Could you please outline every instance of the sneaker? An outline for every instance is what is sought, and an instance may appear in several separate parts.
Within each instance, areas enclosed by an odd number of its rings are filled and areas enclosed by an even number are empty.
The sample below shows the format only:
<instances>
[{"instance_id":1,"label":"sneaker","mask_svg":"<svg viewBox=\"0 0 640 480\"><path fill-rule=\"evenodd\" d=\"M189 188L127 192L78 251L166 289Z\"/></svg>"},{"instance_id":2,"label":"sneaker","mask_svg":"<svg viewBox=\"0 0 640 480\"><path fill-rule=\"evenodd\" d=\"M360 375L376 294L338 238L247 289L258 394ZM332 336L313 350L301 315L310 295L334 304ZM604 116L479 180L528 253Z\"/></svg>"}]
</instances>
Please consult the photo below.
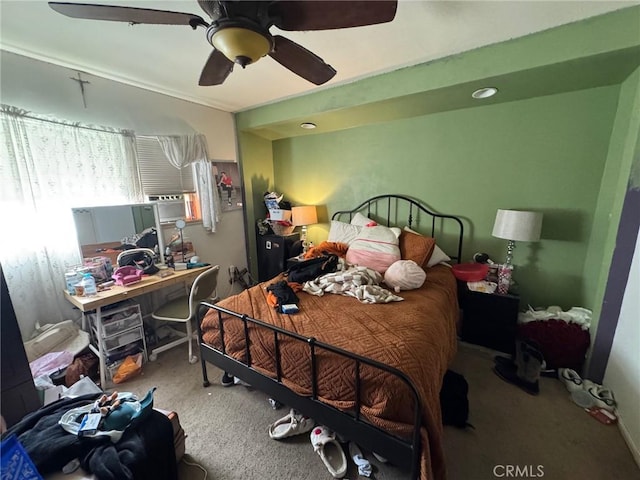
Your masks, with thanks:
<instances>
[{"instance_id":1,"label":"sneaker","mask_svg":"<svg viewBox=\"0 0 640 480\"><path fill-rule=\"evenodd\" d=\"M593 399L595 407L599 407L609 411L615 411L616 405L617 405L612 391L600 385L594 384L595 385L587 387L587 391Z\"/></svg>"},{"instance_id":2,"label":"sneaker","mask_svg":"<svg viewBox=\"0 0 640 480\"><path fill-rule=\"evenodd\" d=\"M315 421L298 413L292 408L289 413L289 414L270 425L268 430L270 438L277 440L279 440L296 435L309 432L315 427Z\"/></svg>"},{"instance_id":3,"label":"sneaker","mask_svg":"<svg viewBox=\"0 0 640 480\"><path fill-rule=\"evenodd\" d=\"M249 383L245 382L239 378L237 377L233 377L234 385L241 385L247 387L251 387L251 385Z\"/></svg>"},{"instance_id":4,"label":"sneaker","mask_svg":"<svg viewBox=\"0 0 640 480\"><path fill-rule=\"evenodd\" d=\"M221 379L221 384L223 387L227 387L232 386L235 384L235 378L227 373L225 371Z\"/></svg>"},{"instance_id":5,"label":"sneaker","mask_svg":"<svg viewBox=\"0 0 640 480\"><path fill-rule=\"evenodd\" d=\"M573 392L577 390L583 390L584 386L583 380L581 378L578 373L571 369L567 368L559 368L558 371L558 378L562 381L569 392Z\"/></svg>"}]
</instances>

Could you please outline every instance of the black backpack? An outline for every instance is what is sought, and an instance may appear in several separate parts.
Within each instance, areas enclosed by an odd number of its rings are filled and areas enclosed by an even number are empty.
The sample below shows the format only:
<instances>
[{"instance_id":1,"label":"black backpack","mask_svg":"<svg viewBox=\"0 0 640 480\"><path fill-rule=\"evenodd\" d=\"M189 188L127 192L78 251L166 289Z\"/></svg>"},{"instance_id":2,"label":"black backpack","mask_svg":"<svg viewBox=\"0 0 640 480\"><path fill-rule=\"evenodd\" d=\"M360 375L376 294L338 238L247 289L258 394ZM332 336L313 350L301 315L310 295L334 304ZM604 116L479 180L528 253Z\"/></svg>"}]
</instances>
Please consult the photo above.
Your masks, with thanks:
<instances>
[{"instance_id":1,"label":"black backpack","mask_svg":"<svg viewBox=\"0 0 640 480\"><path fill-rule=\"evenodd\" d=\"M328 254L294 263L286 273L289 282L304 283L304 282L313 280L322 275L335 272L338 267L338 256L334 254Z\"/></svg>"},{"instance_id":2,"label":"black backpack","mask_svg":"<svg viewBox=\"0 0 640 480\"><path fill-rule=\"evenodd\" d=\"M451 370L447 370L443 379L443 384L440 393L440 400L443 425L451 425L460 428L473 427L468 421L469 412L468 391L468 384L464 376Z\"/></svg>"}]
</instances>

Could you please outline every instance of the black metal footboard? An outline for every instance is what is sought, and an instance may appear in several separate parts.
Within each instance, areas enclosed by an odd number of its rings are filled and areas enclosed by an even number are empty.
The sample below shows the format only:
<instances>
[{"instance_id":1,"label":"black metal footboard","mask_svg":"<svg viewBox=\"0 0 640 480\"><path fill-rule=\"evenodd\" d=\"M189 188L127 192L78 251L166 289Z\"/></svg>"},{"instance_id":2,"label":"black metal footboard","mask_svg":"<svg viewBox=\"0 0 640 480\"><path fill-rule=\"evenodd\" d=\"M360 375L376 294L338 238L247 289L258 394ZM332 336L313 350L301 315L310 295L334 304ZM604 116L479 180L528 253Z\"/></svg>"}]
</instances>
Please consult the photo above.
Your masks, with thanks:
<instances>
[{"instance_id":1,"label":"black metal footboard","mask_svg":"<svg viewBox=\"0 0 640 480\"><path fill-rule=\"evenodd\" d=\"M422 401L414 384L404 373L397 369L376 361L310 338L305 337L264 322L203 301L199 310L197 322L204 387L210 386L206 369L206 361L239 378L278 401L298 411L364 447L385 457L393 464L411 472L411 479L417 479L420 474ZM414 407L413 426L411 438L403 438L372 425L361 414L361 396L362 387L360 373L362 365L378 369L396 377L407 386L412 397ZM325 350L354 362L355 366L355 406L354 411L345 412L323 402L317 396L318 377L316 351ZM311 379L312 392L310 396L302 396L292 391L281 382L281 338L288 338L308 345L310 355ZM275 353L274 363L276 367L275 377L266 376L253 368L250 351L250 335L249 325L259 326L273 333ZM244 321L245 350L246 364L228 355L225 340L223 315L235 317ZM217 311L221 350L203 342L201 324L203 316L210 308Z\"/></svg>"}]
</instances>

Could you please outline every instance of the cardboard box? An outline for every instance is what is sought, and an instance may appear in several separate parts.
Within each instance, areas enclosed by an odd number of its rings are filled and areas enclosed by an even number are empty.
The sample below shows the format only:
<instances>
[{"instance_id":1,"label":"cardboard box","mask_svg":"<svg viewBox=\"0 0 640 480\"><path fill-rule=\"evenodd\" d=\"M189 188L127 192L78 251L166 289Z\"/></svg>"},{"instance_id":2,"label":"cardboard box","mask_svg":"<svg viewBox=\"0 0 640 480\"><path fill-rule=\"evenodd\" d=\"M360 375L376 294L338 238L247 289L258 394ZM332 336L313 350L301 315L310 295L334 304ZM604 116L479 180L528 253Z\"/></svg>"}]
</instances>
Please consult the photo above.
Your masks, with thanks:
<instances>
[{"instance_id":1,"label":"cardboard box","mask_svg":"<svg viewBox=\"0 0 640 480\"><path fill-rule=\"evenodd\" d=\"M269 220L274 221L289 221L291 218L291 210L273 209L269 209L269 213L270 215Z\"/></svg>"}]
</instances>

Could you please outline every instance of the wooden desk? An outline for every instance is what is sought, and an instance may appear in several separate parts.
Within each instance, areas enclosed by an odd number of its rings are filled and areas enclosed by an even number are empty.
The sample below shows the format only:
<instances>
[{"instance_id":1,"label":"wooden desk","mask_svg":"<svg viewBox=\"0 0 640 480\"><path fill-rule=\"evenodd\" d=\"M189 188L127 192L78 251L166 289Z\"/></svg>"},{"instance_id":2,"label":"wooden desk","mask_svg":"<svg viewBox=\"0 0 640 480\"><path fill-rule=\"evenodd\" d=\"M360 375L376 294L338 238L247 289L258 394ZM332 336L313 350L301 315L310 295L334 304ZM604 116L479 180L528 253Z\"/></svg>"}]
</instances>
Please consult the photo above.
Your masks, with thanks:
<instances>
[{"instance_id":1,"label":"wooden desk","mask_svg":"<svg viewBox=\"0 0 640 480\"><path fill-rule=\"evenodd\" d=\"M101 332L102 312L102 307L110 305L174 285L182 283L193 282L197 276L213 266L206 266L180 271L176 271L172 274L163 278L157 274L150 276L144 276L141 281L129 286L113 286L108 290L98 292L96 296L88 297L80 297L70 294L65 290L64 295L67 300L83 312L82 329L89 332L91 327L86 324L86 312L96 311L97 330ZM98 347L95 353L99 356L101 388L105 389L107 385L106 374L106 366L103 343L99 334L97 339Z\"/></svg>"}]
</instances>

